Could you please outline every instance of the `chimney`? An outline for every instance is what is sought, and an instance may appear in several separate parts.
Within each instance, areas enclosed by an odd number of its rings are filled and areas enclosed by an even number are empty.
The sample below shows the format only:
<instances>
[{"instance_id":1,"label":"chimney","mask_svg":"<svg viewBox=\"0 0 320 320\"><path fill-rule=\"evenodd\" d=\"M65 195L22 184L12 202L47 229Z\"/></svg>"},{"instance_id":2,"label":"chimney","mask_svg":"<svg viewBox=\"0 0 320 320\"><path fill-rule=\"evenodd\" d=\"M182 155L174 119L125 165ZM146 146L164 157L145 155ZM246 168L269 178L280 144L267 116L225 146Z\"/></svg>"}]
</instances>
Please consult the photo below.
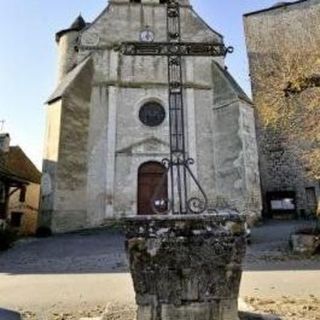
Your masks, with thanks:
<instances>
[{"instance_id":1,"label":"chimney","mask_svg":"<svg viewBox=\"0 0 320 320\"><path fill-rule=\"evenodd\" d=\"M2 134L0 134L0 152L7 153L9 152L10 148L10 135L6 133Z\"/></svg>"}]
</instances>

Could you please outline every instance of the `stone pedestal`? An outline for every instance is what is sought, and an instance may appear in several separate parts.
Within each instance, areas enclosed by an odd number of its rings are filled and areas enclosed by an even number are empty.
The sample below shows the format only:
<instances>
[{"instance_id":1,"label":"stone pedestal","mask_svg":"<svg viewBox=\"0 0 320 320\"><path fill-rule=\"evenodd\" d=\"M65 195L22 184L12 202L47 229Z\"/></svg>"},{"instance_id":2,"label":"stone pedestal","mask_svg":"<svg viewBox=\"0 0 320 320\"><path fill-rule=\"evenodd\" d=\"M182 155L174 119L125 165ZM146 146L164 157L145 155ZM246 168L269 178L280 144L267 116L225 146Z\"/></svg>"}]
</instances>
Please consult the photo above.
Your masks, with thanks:
<instances>
[{"instance_id":1,"label":"stone pedestal","mask_svg":"<svg viewBox=\"0 0 320 320\"><path fill-rule=\"evenodd\" d=\"M162 216L141 216L126 219L125 225L130 268L133 280L138 308L137 315L137 320L238 320L238 307L237 302L242 271L241 263L245 253L246 246L244 220L240 215L234 212L224 214L204 215Z\"/></svg>"}]
</instances>

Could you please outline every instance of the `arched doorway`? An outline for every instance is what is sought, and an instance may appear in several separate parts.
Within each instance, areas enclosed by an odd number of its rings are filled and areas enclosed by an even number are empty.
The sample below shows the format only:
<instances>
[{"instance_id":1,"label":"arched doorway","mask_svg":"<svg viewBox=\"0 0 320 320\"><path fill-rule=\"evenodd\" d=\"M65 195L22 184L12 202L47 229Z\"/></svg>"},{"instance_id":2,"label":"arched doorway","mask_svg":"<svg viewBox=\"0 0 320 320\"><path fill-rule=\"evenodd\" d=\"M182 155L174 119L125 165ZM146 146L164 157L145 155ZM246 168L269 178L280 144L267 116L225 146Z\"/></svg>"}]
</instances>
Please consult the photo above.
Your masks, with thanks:
<instances>
[{"instance_id":1,"label":"arched doorway","mask_svg":"<svg viewBox=\"0 0 320 320\"><path fill-rule=\"evenodd\" d=\"M158 188L157 197L156 201L159 203L158 210L164 213L167 211L168 187L168 183L167 176L164 176L166 169L163 165L157 162L148 162L141 165L138 172L138 215L151 215L156 214L153 208L152 204L152 200Z\"/></svg>"}]
</instances>

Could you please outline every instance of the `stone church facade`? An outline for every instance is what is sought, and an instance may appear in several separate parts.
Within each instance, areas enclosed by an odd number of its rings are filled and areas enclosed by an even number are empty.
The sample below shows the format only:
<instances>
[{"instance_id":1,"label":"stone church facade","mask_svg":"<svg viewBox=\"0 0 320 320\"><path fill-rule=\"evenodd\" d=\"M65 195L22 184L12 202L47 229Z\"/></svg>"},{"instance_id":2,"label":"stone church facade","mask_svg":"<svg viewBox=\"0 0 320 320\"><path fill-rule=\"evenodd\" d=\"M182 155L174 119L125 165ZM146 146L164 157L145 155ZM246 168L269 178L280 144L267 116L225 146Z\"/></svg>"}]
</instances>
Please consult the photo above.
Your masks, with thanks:
<instances>
[{"instance_id":1,"label":"stone church facade","mask_svg":"<svg viewBox=\"0 0 320 320\"><path fill-rule=\"evenodd\" d=\"M154 184L163 172L161 160L169 156L168 80L166 57L139 57L123 56L117 49L120 43L127 41L143 41L142 35L145 30L151 30L156 42L166 41L166 1L158 0L131 1L127 0L110 0L108 6L92 23L88 24L80 16L69 28L57 33L56 38L59 50L59 84L47 103L47 125L43 166L42 200L40 225L50 227L55 233L103 225L110 220L144 213L151 196L146 193L149 189L155 188ZM183 57L186 143L189 156L196 160L192 169L208 196L211 207L229 205L247 213L251 220L259 219L261 209L260 185L253 108L251 102L225 68L224 58ZM223 42L223 37L208 26L192 8L188 0L181 0L182 42Z\"/></svg>"},{"instance_id":2,"label":"stone church facade","mask_svg":"<svg viewBox=\"0 0 320 320\"><path fill-rule=\"evenodd\" d=\"M275 100L281 101L282 107L287 108L295 108L291 100L286 96L292 94L284 91L289 83L280 83L291 73L302 74L319 77L319 66L308 62L309 49L312 55L319 53L318 46L315 51L313 46L320 43L319 25L320 19L320 0L302 0L292 2L281 2L269 8L246 14L244 20L247 46L252 82L253 99L256 107L256 126L260 165L260 171L263 201L263 215L268 218L286 218L314 216L320 203L320 182L314 176L310 175L310 171L300 155L301 145L293 143L292 139L280 126L275 130L271 130L263 119L261 108L263 102L268 102L271 110L275 104ZM291 93L306 97L315 93L319 96L320 90L316 85L311 88ZM275 61L283 61L283 65L276 65ZM304 111L308 112L307 106L303 104ZM320 130L318 118L315 122ZM274 83L280 84L275 88ZM296 67L297 61L301 63ZM265 75L269 72L270 77ZM280 95L279 90L283 91Z\"/></svg>"}]
</instances>

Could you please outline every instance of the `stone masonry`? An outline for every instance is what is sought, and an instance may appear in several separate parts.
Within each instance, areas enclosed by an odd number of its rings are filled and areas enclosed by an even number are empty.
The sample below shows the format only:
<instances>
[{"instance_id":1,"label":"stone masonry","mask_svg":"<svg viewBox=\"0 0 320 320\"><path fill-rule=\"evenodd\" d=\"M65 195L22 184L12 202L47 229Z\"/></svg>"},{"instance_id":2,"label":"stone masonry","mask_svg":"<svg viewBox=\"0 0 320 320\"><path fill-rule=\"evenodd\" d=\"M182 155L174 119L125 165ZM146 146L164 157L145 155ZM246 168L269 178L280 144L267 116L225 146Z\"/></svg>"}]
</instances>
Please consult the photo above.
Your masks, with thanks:
<instances>
[{"instance_id":1,"label":"stone masonry","mask_svg":"<svg viewBox=\"0 0 320 320\"><path fill-rule=\"evenodd\" d=\"M281 128L274 130L267 128L261 118L260 106L258 100L269 101L270 105L274 102L274 96L270 95L268 88L272 87L272 77L264 76L268 71L261 67L267 56L269 59L278 55L284 59L288 59L288 52L307 53L311 41L320 41L318 28L320 20L320 0L302 0L288 3L281 2L274 6L257 12L249 13L244 16L245 31L252 83L253 98L256 105L256 124L260 166L260 171L263 200L263 212L266 217L270 217L268 194L280 192L291 192L295 194L296 210L296 215L301 216L315 213L317 202L320 202L320 187L319 182L308 175L308 169L299 156L299 146L291 144ZM310 39L311 35L318 39ZM314 74L320 70L313 70ZM286 73L284 68L282 74ZM288 104L283 106L287 108Z\"/></svg>"},{"instance_id":2,"label":"stone masonry","mask_svg":"<svg viewBox=\"0 0 320 320\"><path fill-rule=\"evenodd\" d=\"M138 308L136 320L238 320L238 297L242 268L241 264L245 253L246 242L244 224L245 219L235 212L229 211L208 215L158 216L148 216L128 218L125 221L128 254Z\"/></svg>"}]
</instances>

